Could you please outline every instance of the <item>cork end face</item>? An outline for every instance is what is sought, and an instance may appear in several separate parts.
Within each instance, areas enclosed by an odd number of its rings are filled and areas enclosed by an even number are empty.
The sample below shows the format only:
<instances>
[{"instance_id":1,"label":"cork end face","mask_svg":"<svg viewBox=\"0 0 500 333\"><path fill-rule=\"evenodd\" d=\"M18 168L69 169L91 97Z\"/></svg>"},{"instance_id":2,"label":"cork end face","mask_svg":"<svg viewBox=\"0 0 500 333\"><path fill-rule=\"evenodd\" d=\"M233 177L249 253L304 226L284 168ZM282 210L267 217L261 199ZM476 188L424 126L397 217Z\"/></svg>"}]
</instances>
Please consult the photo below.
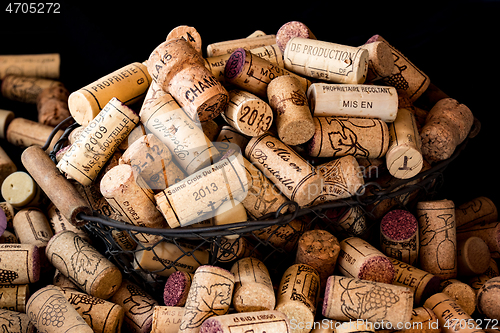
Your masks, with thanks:
<instances>
[{"instance_id":1,"label":"cork end face","mask_svg":"<svg viewBox=\"0 0 500 333\"><path fill-rule=\"evenodd\" d=\"M478 311L489 318L494 319L500 320L500 309L498 306L498 300L500 296L500 277L496 277L491 279L490 279L482 286L478 292L477 297L477 303Z\"/></svg>"},{"instance_id":2,"label":"cork end face","mask_svg":"<svg viewBox=\"0 0 500 333\"><path fill-rule=\"evenodd\" d=\"M276 34L276 43L281 51L284 52L286 45L291 38L296 37L316 39L309 29L304 23L297 21L291 21L286 23L282 26L280 28Z\"/></svg>"},{"instance_id":3,"label":"cork end face","mask_svg":"<svg viewBox=\"0 0 500 333\"><path fill-rule=\"evenodd\" d=\"M315 130L314 121L304 121L304 119L298 119L288 123L285 129L283 129L278 133L281 141L288 145L299 145L307 142L314 136Z\"/></svg>"},{"instance_id":4,"label":"cork end face","mask_svg":"<svg viewBox=\"0 0 500 333\"><path fill-rule=\"evenodd\" d=\"M322 308L322 315L326 317L328 313L328 308L330 304L330 302L329 298L332 293L331 291L333 286L334 280L333 282L334 278L335 277L332 276L328 277L325 288L323 303Z\"/></svg>"},{"instance_id":5,"label":"cork end face","mask_svg":"<svg viewBox=\"0 0 500 333\"><path fill-rule=\"evenodd\" d=\"M407 240L414 236L418 231L418 222L414 215L405 210L397 209L389 212L383 217L380 224L381 232L387 239L397 241L402 241Z\"/></svg>"},{"instance_id":6,"label":"cork end face","mask_svg":"<svg viewBox=\"0 0 500 333\"><path fill-rule=\"evenodd\" d=\"M177 271L169 276L167 280L164 289L164 293L163 298L166 306L184 306L186 301L189 290L190 285L190 281L186 276L186 272Z\"/></svg>"},{"instance_id":7,"label":"cork end face","mask_svg":"<svg viewBox=\"0 0 500 333\"><path fill-rule=\"evenodd\" d=\"M391 150L386 154L386 160L388 169L391 175L399 179L407 179L412 177L418 174L421 170L423 166L423 160L422 155L419 150L414 147L401 145Z\"/></svg>"},{"instance_id":8,"label":"cork end face","mask_svg":"<svg viewBox=\"0 0 500 333\"><path fill-rule=\"evenodd\" d=\"M71 115L77 123L83 126L87 126L90 122L100 111L99 107L97 105L93 105L90 101L90 99L95 99L92 95L81 90L71 93L68 99L68 108Z\"/></svg>"},{"instance_id":9,"label":"cork end face","mask_svg":"<svg viewBox=\"0 0 500 333\"><path fill-rule=\"evenodd\" d=\"M246 51L242 48L238 48L232 53L230 57L226 63L224 70L224 76L226 80L230 82L236 78L242 73L244 66L246 58Z\"/></svg>"},{"instance_id":10,"label":"cork end face","mask_svg":"<svg viewBox=\"0 0 500 333\"><path fill-rule=\"evenodd\" d=\"M204 101L204 103L199 106L196 111L200 121L205 122L213 119L226 110L228 105L229 100L229 96L226 90L222 87L220 87L220 92L212 96Z\"/></svg>"},{"instance_id":11,"label":"cork end face","mask_svg":"<svg viewBox=\"0 0 500 333\"><path fill-rule=\"evenodd\" d=\"M217 319L218 318L210 318L206 320L205 320L201 326L200 327L200 333L224 333L224 330L221 324Z\"/></svg>"},{"instance_id":12,"label":"cork end face","mask_svg":"<svg viewBox=\"0 0 500 333\"><path fill-rule=\"evenodd\" d=\"M361 267L359 271L358 277L359 279L390 284L394 281L395 275L395 271L394 267L391 262L387 257L378 256L374 256L365 261Z\"/></svg>"}]
</instances>

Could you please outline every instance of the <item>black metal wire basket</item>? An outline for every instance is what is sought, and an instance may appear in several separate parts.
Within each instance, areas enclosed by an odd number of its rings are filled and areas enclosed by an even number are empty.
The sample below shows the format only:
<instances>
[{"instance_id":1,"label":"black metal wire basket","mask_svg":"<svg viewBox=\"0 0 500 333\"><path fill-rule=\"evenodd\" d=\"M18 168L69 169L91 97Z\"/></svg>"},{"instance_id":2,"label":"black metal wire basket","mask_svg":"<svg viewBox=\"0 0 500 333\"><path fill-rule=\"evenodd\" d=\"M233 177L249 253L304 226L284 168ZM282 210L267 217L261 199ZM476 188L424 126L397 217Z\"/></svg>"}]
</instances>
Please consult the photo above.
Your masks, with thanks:
<instances>
[{"instance_id":1,"label":"black metal wire basket","mask_svg":"<svg viewBox=\"0 0 500 333\"><path fill-rule=\"evenodd\" d=\"M331 232L340 240L352 236L361 237L377 244L379 235L378 229L380 220L383 214L391 209L400 208L410 210L418 201L432 199L437 193L443 182L445 169L466 148L469 138L459 145L451 157L436 164L412 178L401 180L393 178L386 182L366 182L352 198L327 202L316 206L305 208L292 201L286 202L275 212L267 214L259 219L219 226L191 228L157 229L136 226L111 219L96 212L91 216L79 216L88 222L85 226L95 246L119 267L127 277L141 286L157 298L161 299L165 282L170 273L177 270L194 271L197 266L205 264L218 265L229 269L236 259L249 256L256 256L265 263L271 273L271 277L280 275L295 259L294 252L300 235L306 230L320 228ZM68 127L55 145L53 151L49 154L54 161L56 152L63 147L69 134L76 124ZM145 233L159 236L159 240L152 245L145 245L138 241L137 234ZM156 263L154 269L143 266L137 258L146 254ZM117 234L130 239L138 245L127 249L118 241ZM177 250L168 252L172 257L165 258L165 244ZM72 120L71 117L61 123L61 127ZM51 142L51 136L46 146ZM53 132L57 132L59 125Z\"/></svg>"}]
</instances>

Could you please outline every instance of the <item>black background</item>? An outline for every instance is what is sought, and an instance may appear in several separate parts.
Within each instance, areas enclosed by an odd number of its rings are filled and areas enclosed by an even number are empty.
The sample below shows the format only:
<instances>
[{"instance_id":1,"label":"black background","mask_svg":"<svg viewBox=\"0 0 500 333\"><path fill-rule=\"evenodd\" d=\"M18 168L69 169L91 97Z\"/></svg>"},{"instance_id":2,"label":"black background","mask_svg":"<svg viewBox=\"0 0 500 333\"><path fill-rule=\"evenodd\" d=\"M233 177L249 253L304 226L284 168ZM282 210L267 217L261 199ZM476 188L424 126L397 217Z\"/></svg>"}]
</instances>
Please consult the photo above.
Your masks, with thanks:
<instances>
[{"instance_id":1,"label":"black background","mask_svg":"<svg viewBox=\"0 0 500 333\"><path fill-rule=\"evenodd\" d=\"M204 50L209 43L245 37L257 30L262 30L268 34L275 34L284 23L295 20L305 23L314 33L318 39L353 46L363 45L373 34L379 34L397 48L430 77L431 81L450 96L467 105L482 123L481 133L469 142L467 147L445 172L445 182L439 197L453 200L457 205L478 196L486 196L496 201L499 172L496 155L498 148L500 90L497 83L500 48L497 42L500 17L500 1L452 1L416 2L358 1L346 0L325 2L315 1L272 2L228 1L199 2L195 1L123 1L110 3L86 1L61 2L60 14L16 14L6 12L8 2L2 2L0 9L0 54L61 53L61 80L71 92L131 62L146 60L153 49L164 40L169 31L180 24L194 26L202 36ZM16 116L36 119L36 107L13 102L0 98L0 108L14 111ZM5 140L1 140L0 145L13 154L12 149ZM19 161L15 155L12 160Z\"/></svg>"}]
</instances>

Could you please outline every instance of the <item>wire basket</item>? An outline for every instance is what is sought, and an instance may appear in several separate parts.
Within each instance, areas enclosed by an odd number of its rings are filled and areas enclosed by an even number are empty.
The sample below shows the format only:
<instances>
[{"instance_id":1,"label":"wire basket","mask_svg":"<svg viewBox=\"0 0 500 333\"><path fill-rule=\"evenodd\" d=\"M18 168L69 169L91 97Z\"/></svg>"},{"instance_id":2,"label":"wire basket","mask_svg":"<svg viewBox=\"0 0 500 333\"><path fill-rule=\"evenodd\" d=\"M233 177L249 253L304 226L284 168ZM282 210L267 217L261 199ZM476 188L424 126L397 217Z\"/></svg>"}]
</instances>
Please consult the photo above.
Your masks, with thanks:
<instances>
[{"instance_id":1,"label":"wire basket","mask_svg":"<svg viewBox=\"0 0 500 333\"><path fill-rule=\"evenodd\" d=\"M366 182L352 198L327 202L316 206L305 208L292 201L285 202L277 211L264 215L260 219L218 226L190 228L158 229L136 226L111 219L96 212L91 216L81 214L79 217L89 222L85 226L93 241L93 245L117 265L128 278L141 286L158 300L162 298L164 285L168 275L177 270L194 271L197 266L205 264L218 265L229 269L236 259L251 256L257 257L265 263L272 277L276 276L279 281L283 272L295 259L294 253L299 237L304 231L319 228L332 232L339 240L352 236L362 237L376 245L379 240L379 223L383 214L391 209L400 208L410 210L420 200L433 198L443 183L445 170L450 163L457 158L468 142L468 138L458 146L451 157L436 164L430 168L409 179L399 180L392 178L388 183ZM49 154L54 161L56 152L63 146L69 134L76 124L68 127L55 145L53 151ZM143 245L137 237L142 233L159 236L153 245ZM139 259L148 256L155 264L151 266L142 265ZM71 116L56 127L53 133L72 120ZM127 239L135 246L127 247L123 245L122 239ZM48 140L45 149L52 139L52 135Z\"/></svg>"}]
</instances>

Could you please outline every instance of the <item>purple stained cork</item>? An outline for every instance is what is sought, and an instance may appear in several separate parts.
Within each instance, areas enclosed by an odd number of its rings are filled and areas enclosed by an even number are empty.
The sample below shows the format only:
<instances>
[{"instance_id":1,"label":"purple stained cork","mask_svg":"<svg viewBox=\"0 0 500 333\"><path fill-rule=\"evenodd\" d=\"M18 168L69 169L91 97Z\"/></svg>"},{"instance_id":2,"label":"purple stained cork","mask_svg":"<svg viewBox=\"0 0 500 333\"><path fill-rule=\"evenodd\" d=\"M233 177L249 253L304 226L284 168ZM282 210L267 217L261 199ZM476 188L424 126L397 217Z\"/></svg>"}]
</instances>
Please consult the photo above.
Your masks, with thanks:
<instances>
[{"instance_id":1,"label":"purple stained cork","mask_svg":"<svg viewBox=\"0 0 500 333\"><path fill-rule=\"evenodd\" d=\"M232 53L230 57L226 63L224 70L224 75L226 80L231 80L240 75L240 74L244 67L246 56L246 51L242 48L238 48Z\"/></svg>"},{"instance_id":2,"label":"purple stained cork","mask_svg":"<svg viewBox=\"0 0 500 333\"><path fill-rule=\"evenodd\" d=\"M224 330L220 322L216 320L213 318L209 318L204 322L200 328L200 333L224 333Z\"/></svg>"},{"instance_id":3,"label":"purple stained cork","mask_svg":"<svg viewBox=\"0 0 500 333\"><path fill-rule=\"evenodd\" d=\"M181 307L185 305L191 284L192 280L193 274L181 271L176 271L169 276L165 284L164 290L164 294L163 298L166 306L176 306Z\"/></svg>"},{"instance_id":4,"label":"purple stained cork","mask_svg":"<svg viewBox=\"0 0 500 333\"><path fill-rule=\"evenodd\" d=\"M398 241L406 240L412 237L417 233L418 227L418 222L414 216L409 212L405 210L397 209L389 212L382 218L380 226L382 234L386 237L391 240Z\"/></svg>"},{"instance_id":5,"label":"purple stained cork","mask_svg":"<svg viewBox=\"0 0 500 333\"><path fill-rule=\"evenodd\" d=\"M325 293L324 295L322 309L322 315L325 316L325 313L329 307L330 300L329 300L331 293ZM331 277L328 277L325 288L325 291L332 290L332 288L333 276L329 276Z\"/></svg>"},{"instance_id":6,"label":"purple stained cork","mask_svg":"<svg viewBox=\"0 0 500 333\"><path fill-rule=\"evenodd\" d=\"M303 38L316 39L316 38L309 28L303 23L298 21L290 21L281 26L276 35L276 43L282 52L284 52L287 44L290 39L294 37L299 37Z\"/></svg>"},{"instance_id":7,"label":"purple stained cork","mask_svg":"<svg viewBox=\"0 0 500 333\"><path fill-rule=\"evenodd\" d=\"M7 227L7 217L3 209L0 209L0 236L3 235L3 234Z\"/></svg>"}]
</instances>

